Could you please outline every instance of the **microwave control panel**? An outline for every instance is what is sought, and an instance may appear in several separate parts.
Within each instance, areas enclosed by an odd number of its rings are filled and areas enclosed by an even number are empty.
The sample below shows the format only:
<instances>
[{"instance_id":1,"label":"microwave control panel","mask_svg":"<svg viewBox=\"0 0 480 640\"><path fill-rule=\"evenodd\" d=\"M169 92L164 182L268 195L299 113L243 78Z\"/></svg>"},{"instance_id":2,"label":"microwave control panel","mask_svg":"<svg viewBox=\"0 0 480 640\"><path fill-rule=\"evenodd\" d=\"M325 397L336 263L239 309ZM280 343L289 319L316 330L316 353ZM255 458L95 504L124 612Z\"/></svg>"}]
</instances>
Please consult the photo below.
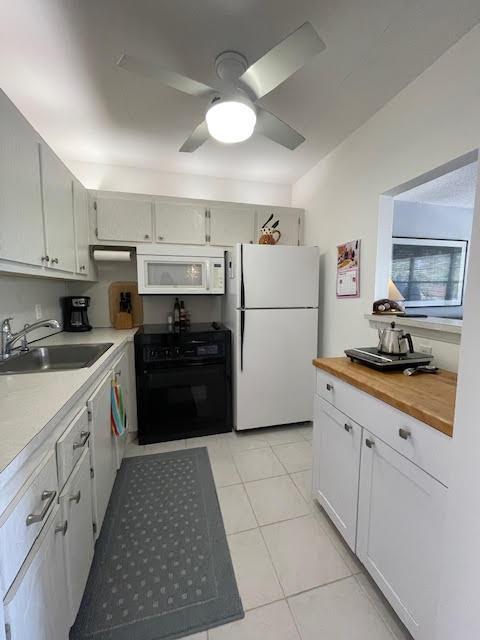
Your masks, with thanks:
<instances>
[{"instance_id":1,"label":"microwave control panel","mask_svg":"<svg viewBox=\"0 0 480 640\"><path fill-rule=\"evenodd\" d=\"M224 261L213 261L212 266L213 275L212 290L216 293L224 293L225 289L224 266Z\"/></svg>"}]
</instances>

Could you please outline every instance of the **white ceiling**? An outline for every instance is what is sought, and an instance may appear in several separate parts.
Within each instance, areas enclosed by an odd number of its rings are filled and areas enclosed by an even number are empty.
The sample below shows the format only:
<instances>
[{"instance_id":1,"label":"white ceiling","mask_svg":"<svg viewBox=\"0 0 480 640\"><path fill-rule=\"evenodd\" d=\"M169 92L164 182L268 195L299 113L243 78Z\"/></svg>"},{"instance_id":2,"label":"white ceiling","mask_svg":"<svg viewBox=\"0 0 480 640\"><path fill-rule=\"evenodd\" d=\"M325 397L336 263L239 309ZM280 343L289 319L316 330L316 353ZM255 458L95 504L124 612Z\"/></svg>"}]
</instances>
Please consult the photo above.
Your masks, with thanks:
<instances>
[{"instance_id":1,"label":"white ceiling","mask_svg":"<svg viewBox=\"0 0 480 640\"><path fill-rule=\"evenodd\" d=\"M63 160L92 162L288 184L295 181L411 81L480 20L479 0L259 0L30 0L3 1L0 11L0 85ZM238 145L225 146L210 140L194 154L179 154L178 149L190 132L204 117L205 102L118 69L114 64L123 51L153 61L208 84L215 84L213 60L223 49L238 49L251 63L306 20L311 20L328 48L260 102L308 138L294 153L258 136Z\"/></svg>"},{"instance_id":2,"label":"white ceiling","mask_svg":"<svg viewBox=\"0 0 480 640\"><path fill-rule=\"evenodd\" d=\"M478 167L476 162L445 174L437 178L402 193L395 197L396 200L421 203L474 209Z\"/></svg>"}]
</instances>

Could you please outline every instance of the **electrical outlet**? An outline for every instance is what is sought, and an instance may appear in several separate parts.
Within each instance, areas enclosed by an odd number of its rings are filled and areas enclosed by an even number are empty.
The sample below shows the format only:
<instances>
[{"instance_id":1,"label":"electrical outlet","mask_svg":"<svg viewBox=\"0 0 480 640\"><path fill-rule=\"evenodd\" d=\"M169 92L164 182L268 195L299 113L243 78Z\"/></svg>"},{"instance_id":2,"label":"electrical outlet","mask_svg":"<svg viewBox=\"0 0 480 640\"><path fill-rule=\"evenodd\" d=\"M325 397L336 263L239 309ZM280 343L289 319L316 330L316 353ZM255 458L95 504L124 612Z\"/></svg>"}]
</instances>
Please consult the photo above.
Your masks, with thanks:
<instances>
[{"instance_id":1,"label":"electrical outlet","mask_svg":"<svg viewBox=\"0 0 480 640\"><path fill-rule=\"evenodd\" d=\"M43 316L42 308L41 304L36 304L35 307L35 314L36 320L41 320Z\"/></svg>"},{"instance_id":2,"label":"electrical outlet","mask_svg":"<svg viewBox=\"0 0 480 640\"><path fill-rule=\"evenodd\" d=\"M417 346L418 352L428 355L432 355L432 347L429 345L424 343L422 343Z\"/></svg>"}]
</instances>

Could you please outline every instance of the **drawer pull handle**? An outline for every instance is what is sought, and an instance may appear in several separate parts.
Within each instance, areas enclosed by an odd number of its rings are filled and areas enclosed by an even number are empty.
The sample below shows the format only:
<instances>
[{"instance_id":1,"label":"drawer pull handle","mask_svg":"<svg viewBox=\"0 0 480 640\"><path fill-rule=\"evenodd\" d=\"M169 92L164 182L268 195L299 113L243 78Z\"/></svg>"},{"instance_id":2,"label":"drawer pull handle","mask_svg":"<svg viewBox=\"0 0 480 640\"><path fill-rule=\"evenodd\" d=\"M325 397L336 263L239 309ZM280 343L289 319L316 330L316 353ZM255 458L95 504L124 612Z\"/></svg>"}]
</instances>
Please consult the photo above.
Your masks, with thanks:
<instances>
[{"instance_id":1,"label":"drawer pull handle","mask_svg":"<svg viewBox=\"0 0 480 640\"><path fill-rule=\"evenodd\" d=\"M348 424L344 424L344 428L347 432L351 432L352 430L352 426Z\"/></svg>"},{"instance_id":2,"label":"drawer pull handle","mask_svg":"<svg viewBox=\"0 0 480 640\"><path fill-rule=\"evenodd\" d=\"M80 502L81 498L81 492L79 489L78 492L76 494L69 496L69 500L70 502L74 502L77 504Z\"/></svg>"},{"instance_id":3,"label":"drawer pull handle","mask_svg":"<svg viewBox=\"0 0 480 640\"><path fill-rule=\"evenodd\" d=\"M374 441L368 438L365 441L366 446L369 448L373 448L374 444L375 444Z\"/></svg>"},{"instance_id":4,"label":"drawer pull handle","mask_svg":"<svg viewBox=\"0 0 480 640\"><path fill-rule=\"evenodd\" d=\"M74 442L73 445L73 449L75 450L78 448L83 448L86 444L90 436L90 432L86 431L82 431L80 434L81 438L80 442Z\"/></svg>"},{"instance_id":5,"label":"drawer pull handle","mask_svg":"<svg viewBox=\"0 0 480 640\"><path fill-rule=\"evenodd\" d=\"M329 391L333 391L334 389L333 385L329 383L326 384L326 389Z\"/></svg>"},{"instance_id":6,"label":"drawer pull handle","mask_svg":"<svg viewBox=\"0 0 480 640\"><path fill-rule=\"evenodd\" d=\"M402 439L406 440L411 437L411 433L409 430L402 428L400 428L399 431L399 435Z\"/></svg>"},{"instance_id":7,"label":"drawer pull handle","mask_svg":"<svg viewBox=\"0 0 480 640\"><path fill-rule=\"evenodd\" d=\"M28 526L35 523L41 522L45 517L48 511L56 496L56 491L53 490L51 491L46 490L42 492L41 498L42 502L46 501L46 503L39 514L29 514L26 519L26 525Z\"/></svg>"},{"instance_id":8,"label":"drawer pull handle","mask_svg":"<svg viewBox=\"0 0 480 640\"><path fill-rule=\"evenodd\" d=\"M115 376L121 376L121 370L117 371L115 371Z\"/></svg>"},{"instance_id":9,"label":"drawer pull handle","mask_svg":"<svg viewBox=\"0 0 480 640\"><path fill-rule=\"evenodd\" d=\"M67 532L68 526L68 521L65 521L64 523L55 527L55 534L62 533L63 536L65 536Z\"/></svg>"}]
</instances>

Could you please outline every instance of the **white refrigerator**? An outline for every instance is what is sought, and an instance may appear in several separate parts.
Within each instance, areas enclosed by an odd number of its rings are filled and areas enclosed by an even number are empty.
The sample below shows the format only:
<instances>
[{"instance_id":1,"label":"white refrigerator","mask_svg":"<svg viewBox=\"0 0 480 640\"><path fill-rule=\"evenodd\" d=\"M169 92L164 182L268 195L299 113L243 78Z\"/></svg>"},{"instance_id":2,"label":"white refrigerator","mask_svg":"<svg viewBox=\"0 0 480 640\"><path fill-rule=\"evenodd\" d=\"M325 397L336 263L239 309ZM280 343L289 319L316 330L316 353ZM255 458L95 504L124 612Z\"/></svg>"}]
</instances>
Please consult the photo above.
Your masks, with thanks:
<instances>
[{"instance_id":1,"label":"white refrigerator","mask_svg":"<svg viewBox=\"0 0 480 640\"><path fill-rule=\"evenodd\" d=\"M308 421L313 419L314 368L311 361L317 354L318 299L319 295L319 247L242 244L227 252L226 267L226 289L223 318L225 324L233 331L233 355L234 427L239 430Z\"/></svg>"}]
</instances>

